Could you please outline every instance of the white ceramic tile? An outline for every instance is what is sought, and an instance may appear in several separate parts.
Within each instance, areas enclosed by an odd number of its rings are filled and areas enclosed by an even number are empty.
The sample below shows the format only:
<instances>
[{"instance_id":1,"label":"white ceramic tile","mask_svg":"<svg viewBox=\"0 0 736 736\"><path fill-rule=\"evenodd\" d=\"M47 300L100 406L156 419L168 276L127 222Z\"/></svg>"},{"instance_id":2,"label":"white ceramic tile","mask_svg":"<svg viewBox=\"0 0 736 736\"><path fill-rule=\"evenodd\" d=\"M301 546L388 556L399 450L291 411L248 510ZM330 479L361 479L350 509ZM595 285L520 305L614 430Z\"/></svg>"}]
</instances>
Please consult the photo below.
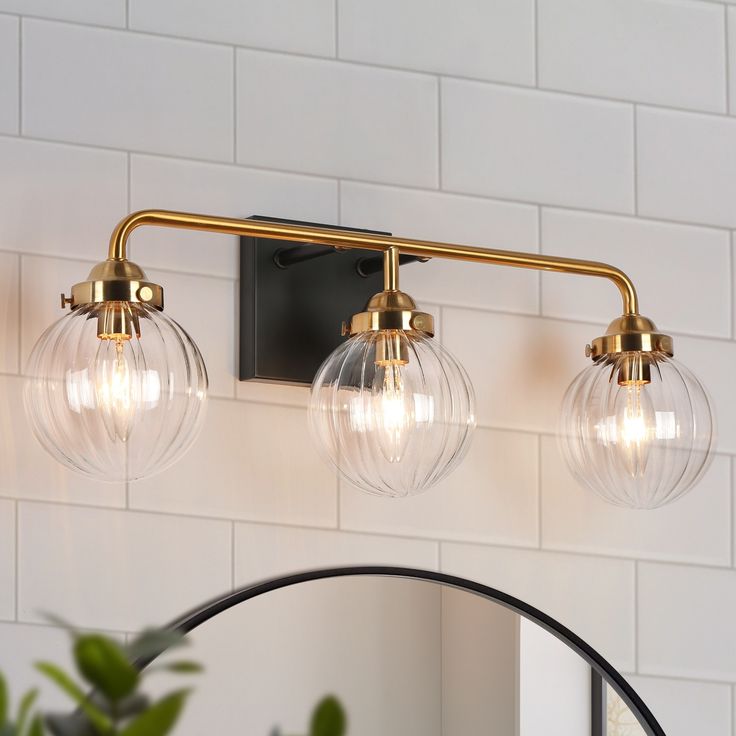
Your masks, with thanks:
<instances>
[{"instance_id":1,"label":"white ceramic tile","mask_svg":"<svg viewBox=\"0 0 736 736\"><path fill-rule=\"evenodd\" d=\"M28 20L23 23L23 132L32 136L216 160L233 160L233 51L227 48L118 31Z\"/></svg>"},{"instance_id":2,"label":"white ceramic tile","mask_svg":"<svg viewBox=\"0 0 736 736\"><path fill-rule=\"evenodd\" d=\"M633 669L634 655L634 562L555 553L443 543L441 549L441 570L480 582L517 597L548 614L573 631L620 669Z\"/></svg>"},{"instance_id":3,"label":"white ceramic tile","mask_svg":"<svg viewBox=\"0 0 736 736\"><path fill-rule=\"evenodd\" d=\"M736 677L736 641L733 636L733 622L736 615L736 571L647 563L640 563L638 573L638 617L639 673L711 680L733 681Z\"/></svg>"},{"instance_id":4,"label":"white ceramic tile","mask_svg":"<svg viewBox=\"0 0 736 736\"><path fill-rule=\"evenodd\" d=\"M554 432L562 399L567 388L575 376L591 363L584 356L585 345L593 338L603 333L606 328L530 317L486 313L445 307L443 311L443 343L466 369L475 389L477 404L477 418L480 425L530 431Z\"/></svg>"},{"instance_id":5,"label":"white ceramic tile","mask_svg":"<svg viewBox=\"0 0 736 736\"><path fill-rule=\"evenodd\" d=\"M237 132L237 159L240 163L286 170L400 184L435 187L437 183L437 80L429 76L371 68L349 64L240 50L237 59L238 127Z\"/></svg>"},{"instance_id":6,"label":"white ceramic tile","mask_svg":"<svg viewBox=\"0 0 736 736\"><path fill-rule=\"evenodd\" d=\"M417 496L404 499L387 499L369 495L344 482L341 490L340 523L342 528L436 538L526 546L536 546L538 542L537 439L533 435L477 429L467 456L455 471L438 485Z\"/></svg>"},{"instance_id":7,"label":"white ceramic tile","mask_svg":"<svg viewBox=\"0 0 736 736\"><path fill-rule=\"evenodd\" d=\"M71 654L71 639L67 632L54 627L14 623L1 623L0 628L0 669L3 673L9 686L13 713L22 695L27 691L35 688L39 690L38 706L40 710L68 712L72 706L71 700L35 669L35 663L42 661L49 661L61 666L68 672L74 672L74 666Z\"/></svg>"},{"instance_id":8,"label":"white ceramic tile","mask_svg":"<svg viewBox=\"0 0 736 736\"><path fill-rule=\"evenodd\" d=\"M383 0L366 3L359 0L339 0L339 57L370 63L521 84L534 85L534 8L532 0L498 0L492 3L479 3L474 0L461 0L451 3L410 0L399 3Z\"/></svg>"},{"instance_id":9,"label":"white ceramic tile","mask_svg":"<svg viewBox=\"0 0 736 736\"><path fill-rule=\"evenodd\" d=\"M332 470L317 456L308 434L306 412L301 409L213 399L209 404L207 417L201 435L187 455L170 469L152 479L138 481L130 485L131 506L138 508L279 523L330 526L336 526L336 479Z\"/></svg>"},{"instance_id":10,"label":"white ceramic tile","mask_svg":"<svg viewBox=\"0 0 736 736\"><path fill-rule=\"evenodd\" d=\"M165 312L169 317L179 323L199 347L207 368L210 396L234 397L236 369L235 342L236 320L236 284L233 280L158 271L147 269L147 275L153 282L161 284L164 288Z\"/></svg>"},{"instance_id":11,"label":"white ceramic tile","mask_svg":"<svg viewBox=\"0 0 736 736\"><path fill-rule=\"evenodd\" d=\"M333 181L305 176L253 170L231 165L201 163L134 154L131 158L131 209L160 208L241 217L260 215L333 224L337 224L337 184ZM133 258L146 266L172 269L234 278L238 278L238 238L226 235L154 228L141 228L131 238Z\"/></svg>"},{"instance_id":12,"label":"white ceramic tile","mask_svg":"<svg viewBox=\"0 0 736 736\"><path fill-rule=\"evenodd\" d=\"M19 22L16 18L0 16L0 133L18 133L19 96Z\"/></svg>"},{"instance_id":13,"label":"white ceramic tile","mask_svg":"<svg viewBox=\"0 0 736 736\"><path fill-rule=\"evenodd\" d=\"M736 360L736 344L729 341L721 341L675 336L675 358L695 374L711 397L717 425L717 449L721 452L736 452L736 394L733 389L733 373L731 369Z\"/></svg>"},{"instance_id":14,"label":"white ceramic tile","mask_svg":"<svg viewBox=\"0 0 736 736\"><path fill-rule=\"evenodd\" d=\"M273 577L319 568L361 565L382 565L430 569L437 569L437 543L431 542L342 532L237 523L235 527L235 585L244 585Z\"/></svg>"},{"instance_id":15,"label":"white ceramic tile","mask_svg":"<svg viewBox=\"0 0 736 736\"><path fill-rule=\"evenodd\" d=\"M236 383L236 398L259 403L277 404L300 407L307 407L309 402L309 386L294 386L286 384L267 383L256 381L238 381Z\"/></svg>"},{"instance_id":16,"label":"white ceramic tile","mask_svg":"<svg viewBox=\"0 0 736 736\"><path fill-rule=\"evenodd\" d=\"M0 248L35 253L102 260L106 257L109 238L114 226L127 212L126 177L126 154L89 148L0 137L0 168L3 172L0 182Z\"/></svg>"},{"instance_id":17,"label":"white ceramic tile","mask_svg":"<svg viewBox=\"0 0 736 736\"><path fill-rule=\"evenodd\" d=\"M195 0L183 8L178 0L130 0L130 27L134 29L247 46L326 56L333 56L335 51L334 0Z\"/></svg>"},{"instance_id":18,"label":"white ceramic tile","mask_svg":"<svg viewBox=\"0 0 736 736\"><path fill-rule=\"evenodd\" d=\"M123 483L104 483L90 479L65 468L45 451L32 433L23 405L23 380L17 377L1 376L0 381L0 495L26 499L37 499L117 507L123 506L125 502L125 487Z\"/></svg>"},{"instance_id":19,"label":"white ceramic tile","mask_svg":"<svg viewBox=\"0 0 736 736\"><path fill-rule=\"evenodd\" d=\"M0 371L7 373L17 373L19 369L19 308L20 290L19 257L14 254L0 252Z\"/></svg>"},{"instance_id":20,"label":"white ceramic tile","mask_svg":"<svg viewBox=\"0 0 736 736\"><path fill-rule=\"evenodd\" d=\"M69 309L60 309L60 293L70 294L72 285L86 280L93 263L92 261L67 260L40 256L22 256L21 261L22 276L21 281L21 372L25 368L32 349L40 336L50 325L69 314ZM104 260L106 253L102 252L99 260Z\"/></svg>"},{"instance_id":21,"label":"white ceramic tile","mask_svg":"<svg viewBox=\"0 0 736 736\"><path fill-rule=\"evenodd\" d=\"M730 300L730 258L728 233L720 230L569 211L544 209L542 213L542 249L544 253L611 263L622 269L633 279L640 297L643 313L655 321L659 329L730 338L730 316L724 307ZM621 302L616 286L602 283L599 279L544 273L542 282L543 312L547 316L608 322L621 313ZM688 299L681 298L684 288L689 293ZM663 280L663 264L666 264L666 280Z\"/></svg>"},{"instance_id":22,"label":"white ceramic tile","mask_svg":"<svg viewBox=\"0 0 736 736\"><path fill-rule=\"evenodd\" d=\"M341 224L349 226L386 230L401 236L515 250L538 251L537 225L537 207L485 200L480 198L348 182L341 183ZM416 299L448 304L534 313L538 310L538 278L536 273L520 269L489 268L473 264L434 258L428 263L408 266L401 271L402 287Z\"/></svg>"},{"instance_id":23,"label":"white ceramic tile","mask_svg":"<svg viewBox=\"0 0 736 736\"><path fill-rule=\"evenodd\" d=\"M121 27L125 27L125 0L0 0L0 12L18 13L23 15L56 19L84 23Z\"/></svg>"},{"instance_id":24,"label":"white ceramic tile","mask_svg":"<svg viewBox=\"0 0 736 736\"><path fill-rule=\"evenodd\" d=\"M648 706L668 736L691 736L696 733L730 735L731 719L731 695L729 686L715 683L705 683L648 677L629 676L627 679Z\"/></svg>"},{"instance_id":25,"label":"white ceramic tile","mask_svg":"<svg viewBox=\"0 0 736 736\"><path fill-rule=\"evenodd\" d=\"M16 522L15 511L15 505L12 501L0 499L0 619L13 619L15 615L15 527Z\"/></svg>"},{"instance_id":26,"label":"white ceramic tile","mask_svg":"<svg viewBox=\"0 0 736 736\"><path fill-rule=\"evenodd\" d=\"M540 475L542 488L542 544L543 548L589 553L729 566L731 557L730 528L731 486L729 457L717 456L703 480L690 492L675 502L659 509L647 511L625 509L607 503L578 483L570 474L558 450L556 438L542 437L542 470Z\"/></svg>"},{"instance_id":27,"label":"white ceramic tile","mask_svg":"<svg viewBox=\"0 0 736 736\"><path fill-rule=\"evenodd\" d=\"M637 169L639 214L680 221L689 221L727 227L736 225L736 211L733 206L736 179L733 163L736 158L736 120L724 117L646 108L637 108Z\"/></svg>"},{"instance_id":28,"label":"white ceramic tile","mask_svg":"<svg viewBox=\"0 0 736 736\"><path fill-rule=\"evenodd\" d=\"M515 89L465 81L442 80L442 188L449 190L504 198L622 212L633 212L634 200L633 113L628 105L536 91Z\"/></svg>"},{"instance_id":29,"label":"white ceramic tile","mask_svg":"<svg viewBox=\"0 0 736 736\"><path fill-rule=\"evenodd\" d=\"M540 86L574 92L713 111L726 111L725 82L724 15L720 6L691 2L663 2L659 0L620 0L614 4L607 0L540 0L538 7L539 69Z\"/></svg>"},{"instance_id":30,"label":"white ceramic tile","mask_svg":"<svg viewBox=\"0 0 736 736\"><path fill-rule=\"evenodd\" d=\"M148 625L159 626L230 588L231 528L225 522L34 503L22 503L19 509L19 619L28 622L44 621L40 611L52 611L80 627L98 627L124 631L134 631Z\"/></svg>"},{"instance_id":31,"label":"white ceramic tile","mask_svg":"<svg viewBox=\"0 0 736 736\"><path fill-rule=\"evenodd\" d=\"M736 110L736 81L735 77L736 67L736 59L735 55L736 49L736 8L728 8L727 13L727 23L728 41L729 45L728 54L729 67L728 71L730 112L733 114ZM725 0L728 2L736 2L736 0Z\"/></svg>"}]
</instances>

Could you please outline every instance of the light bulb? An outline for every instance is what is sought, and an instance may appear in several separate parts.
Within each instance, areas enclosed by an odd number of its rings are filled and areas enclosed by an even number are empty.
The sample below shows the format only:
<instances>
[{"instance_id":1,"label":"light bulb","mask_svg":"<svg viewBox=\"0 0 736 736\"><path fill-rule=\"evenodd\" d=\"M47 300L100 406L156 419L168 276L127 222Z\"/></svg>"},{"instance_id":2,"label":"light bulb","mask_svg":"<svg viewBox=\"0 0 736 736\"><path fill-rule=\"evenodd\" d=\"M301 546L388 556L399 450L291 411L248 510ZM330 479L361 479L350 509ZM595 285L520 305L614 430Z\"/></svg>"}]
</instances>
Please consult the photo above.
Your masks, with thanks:
<instances>
[{"instance_id":1,"label":"light bulb","mask_svg":"<svg viewBox=\"0 0 736 736\"><path fill-rule=\"evenodd\" d=\"M159 472L177 460L194 440L201 426L207 394L207 375L199 350L182 328L158 310L145 304L119 301L87 304L77 308L50 327L39 339L29 359L24 393L27 412L35 434L45 449L67 466L86 475L109 481L131 480Z\"/></svg>"},{"instance_id":2,"label":"light bulb","mask_svg":"<svg viewBox=\"0 0 736 736\"><path fill-rule=\"evenodd\" d=\"M560 433L562 451L572 472L583 484L614 504L638 508L656 508L674 500L689 490L700 479L710 463L715 436L715 428L711 406L704 389L692 373L670 356L661 352L631 351L601 356L578 376L567 391L560 417Z\"/></svg>"},{"instance_id":3,"label":"light bulb","mask_svg":"<svg viewBox=\"0 0 736 736\"><path fill-rule=\"evenodd\" d=\"M473 389L465 372L450 353L425 333L412 330L380 330L356 334L333 352L319 369L312 388L309 413L312 433L319 448L347 480L369 493L391 496L408 496L424 491L446 476L465 455L475 423Z\"/></svg>"}]
</instances>

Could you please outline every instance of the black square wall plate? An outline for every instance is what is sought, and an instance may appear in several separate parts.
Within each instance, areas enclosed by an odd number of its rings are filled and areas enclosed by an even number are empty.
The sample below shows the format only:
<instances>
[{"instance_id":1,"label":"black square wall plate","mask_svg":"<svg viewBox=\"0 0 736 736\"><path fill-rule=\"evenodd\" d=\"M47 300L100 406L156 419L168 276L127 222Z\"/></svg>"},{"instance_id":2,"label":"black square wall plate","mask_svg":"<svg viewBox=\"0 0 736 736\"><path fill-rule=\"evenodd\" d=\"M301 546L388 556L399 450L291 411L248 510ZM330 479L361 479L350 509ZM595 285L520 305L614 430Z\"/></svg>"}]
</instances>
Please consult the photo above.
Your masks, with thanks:
<instances>
[{"instance_id":1,"label":"black square wall plate","mask_svg":"<svg viewBox=\"0 0 736 736\"><path fill-rule=\"evenodd\" d=\"M306 245L289 241L242 237L240 241L240 380L253 380L301 385L310 385L322 361L347 338L341 336L341 324L354 314L363 310L369 298L383 288L382 270L363 277L356 268L362 259L380 259L382 254L371 251L353 249L341 252L326 246ZM293 248L302 248L307 259L281 268L275 261L276 254ZM256 220L334 228L335 226L258 216L252 216ZM339 228L356 232L390 235L386 232Z\"/></svg>"}]
</instances>

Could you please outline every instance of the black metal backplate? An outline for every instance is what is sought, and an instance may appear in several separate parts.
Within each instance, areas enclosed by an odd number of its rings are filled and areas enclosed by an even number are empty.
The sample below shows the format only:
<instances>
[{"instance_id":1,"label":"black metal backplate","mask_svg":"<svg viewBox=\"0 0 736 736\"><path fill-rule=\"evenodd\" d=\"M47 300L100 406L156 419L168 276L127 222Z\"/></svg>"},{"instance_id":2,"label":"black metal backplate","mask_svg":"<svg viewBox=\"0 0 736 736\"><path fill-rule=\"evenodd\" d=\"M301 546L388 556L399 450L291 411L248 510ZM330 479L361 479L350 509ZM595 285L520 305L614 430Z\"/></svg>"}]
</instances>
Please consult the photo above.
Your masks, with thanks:
<instances>
[{"instance_id":1,"label":"black metal backplate","mask_svg":"<svg viewBox=\"0 0 736 736\"><path fill-rule=\"evenodd\" d=\"M301 245L290 241L243 237L240 241L240 380L253 380L303 385L310 385L322 361L346 338L341 336L341 324L353 314L362 311L371 296L382 289L382 272L366 276L359 275L356 268L360 259L377 257L375 252L354 249L339 252L325 245L323 257L315 257L281 269L274 260L275 252ZM252 216L258 220L332 228L336 226L257 216ZM387 234L383 232L340 228L353 231ZM300 246L315 251L322 246Z\"/></svg>"}]
</instances>

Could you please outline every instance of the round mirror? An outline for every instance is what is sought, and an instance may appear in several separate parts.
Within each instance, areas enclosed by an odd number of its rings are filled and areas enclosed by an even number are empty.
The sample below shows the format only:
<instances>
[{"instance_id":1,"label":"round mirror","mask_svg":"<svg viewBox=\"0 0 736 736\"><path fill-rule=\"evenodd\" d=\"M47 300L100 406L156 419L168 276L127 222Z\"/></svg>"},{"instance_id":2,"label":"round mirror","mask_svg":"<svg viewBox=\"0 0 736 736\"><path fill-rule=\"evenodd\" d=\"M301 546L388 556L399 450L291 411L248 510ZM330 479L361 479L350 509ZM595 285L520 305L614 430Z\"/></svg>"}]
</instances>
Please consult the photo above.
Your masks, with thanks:
<instances>
[{"instance_id":1,"label":"round mirror","mask_svg":"<svg viewBox=\"0 0 736 736\"><path fill-rule=\"evenodd\" d=\"M328 695L334 696L347 714L347 736L638 736L665 736L654 717L622 676L574 633L526 603L478 583L430 571L382 567L363 567L313 571L280 578L239 590L182 618L172 626L187 632L191 643L186 656L205 665L176 733L189 736L211 733L240 733L255 736L308 733L311 712ZM158 680L162 691L169 689L173 682Z\"/></svg>"}]
</instances>

